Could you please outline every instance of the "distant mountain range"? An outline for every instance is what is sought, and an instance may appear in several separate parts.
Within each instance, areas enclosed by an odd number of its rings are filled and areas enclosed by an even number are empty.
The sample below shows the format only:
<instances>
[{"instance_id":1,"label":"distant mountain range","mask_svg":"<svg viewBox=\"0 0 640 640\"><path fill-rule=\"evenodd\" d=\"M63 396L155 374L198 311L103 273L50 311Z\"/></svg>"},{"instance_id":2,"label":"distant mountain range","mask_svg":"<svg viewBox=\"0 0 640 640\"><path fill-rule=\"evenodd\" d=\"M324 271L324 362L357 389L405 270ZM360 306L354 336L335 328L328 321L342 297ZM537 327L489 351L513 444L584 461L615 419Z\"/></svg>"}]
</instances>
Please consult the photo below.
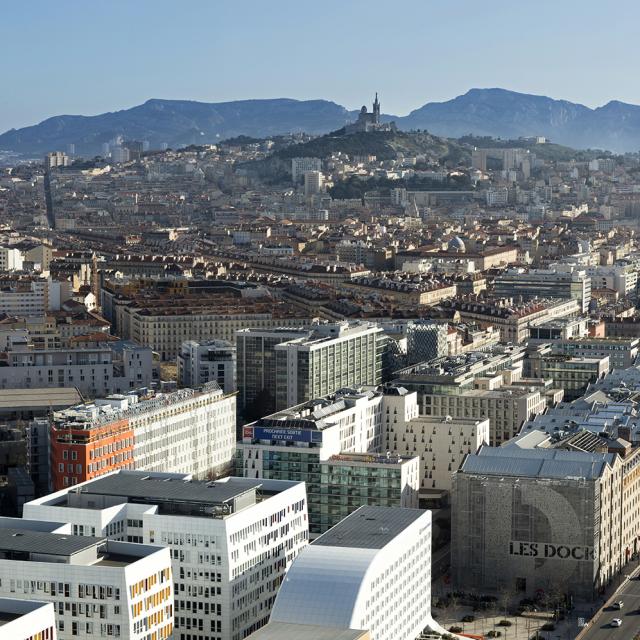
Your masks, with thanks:
<instances>
[{"instance_id":1,"label":"distant mountain range","mask_svg":"<svg viewBox=\"0 0 640 640\"><path fill-rule=\"evenodd\" d=\"M40 155L51 150L65 150L69 144L74 144L78 155L99 154L103 144L120 134L127 139L148 140L152 148L158 148L163 142L174 148L184 145L210 143L240 135L263 137L302 131L312 134L322 134L341 128L345 123L355 120L357 113L330 101L278 99L206 103L192 101L151 99L141 105L129 109L92 116L54 116L34 126L9 130L0 136L0 150L12 151L27 156ZM401 130L424 129L439 136L458 137L468 134L506 138L529 136L545 136L557 143L580 149L599 148L619 152L640 150L640 106L613 101L595 109L567 101L497 89L472 89L465 94L445 102L426 104L403 117L384 115L383 120L395 120Z\"/></svg>"}]
</instances>

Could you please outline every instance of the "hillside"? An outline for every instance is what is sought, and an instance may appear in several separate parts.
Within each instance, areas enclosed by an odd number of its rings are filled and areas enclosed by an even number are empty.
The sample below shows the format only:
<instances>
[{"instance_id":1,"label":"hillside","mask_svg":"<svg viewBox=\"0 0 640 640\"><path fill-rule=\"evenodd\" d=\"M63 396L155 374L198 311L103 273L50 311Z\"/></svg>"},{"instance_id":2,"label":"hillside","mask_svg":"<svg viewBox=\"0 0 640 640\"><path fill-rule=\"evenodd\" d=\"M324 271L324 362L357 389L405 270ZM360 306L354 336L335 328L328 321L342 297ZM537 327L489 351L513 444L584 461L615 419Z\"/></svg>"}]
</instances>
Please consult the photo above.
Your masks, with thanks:
<instances>
[{"instance_id":1,"label":"hillside","mask_svg":"<svg viewBox=\"0 0 640 640\"><path fill-rule=\"evenodd\" d=\"M312 134L323 134L337 130L356 118L357 113L330 101L281 99L207 103L191 101L153 99L133 108L94 116L65 115L53 117L33 126L8 131L0 136L0 149L33 156L74 144L79 155L93 155L101 152L101 145L119 134L129 139L147 140L154 149L165 143L172 147L216 142L222 139L243 135L261 138L300 131ZM465 94L448 101L428 103L401 118L382 114L382 121L394 120L402 131L426 130L437 136L456 138L467 135L512 138L544 135L555 143L579 149L599 148L619 152L636 152L640 147L640 106L613 101L594 109L568 101L498 89L472 89Z\"/></svg>"},{"instance_id":2,"label":"hillside","mask_svg":"<svg viewBox=\"0 0 640 640\"><path fill-rule=\"evenodd\" d=\"M263 178L271 180L286 180L290 170L290 159L297 157L316 157L324 159L335 153L341 152L351 157L373 155L379 160L395 159L399 152L409 156L424 155L446 163L453 167L461 161L469 162L471 148L454 140L448 140L423 132L373 132L344 135L337 132L316 138L306 143L291 145L277 151L266 159L242 165L247 170Z\"/></svg>"},{"instance_id":3,"label":"hillside","mask_svg":"<svg viewBox=\"0 0 640 640\"><path fill-rule=\"evenodd\" d=\"M160 100L154 99L130 109L93 116L59 116L50 118L34 126L8 131L0 136L0 149L11 150L24 154L42 154L49 150L66 149L68 144L75 144L77 154L93 155L101 152L102 144L121 134L126 139L147 140L152 148L159 148L162 143L177 147L193 144L214 143L221 139L242 135L262 137L298 131L319 134L336 129L353 119L353 115L342 106L323 100L301 101L286 99L240 101L210 104L192 101Z\"/></svg>"}]
</instances>

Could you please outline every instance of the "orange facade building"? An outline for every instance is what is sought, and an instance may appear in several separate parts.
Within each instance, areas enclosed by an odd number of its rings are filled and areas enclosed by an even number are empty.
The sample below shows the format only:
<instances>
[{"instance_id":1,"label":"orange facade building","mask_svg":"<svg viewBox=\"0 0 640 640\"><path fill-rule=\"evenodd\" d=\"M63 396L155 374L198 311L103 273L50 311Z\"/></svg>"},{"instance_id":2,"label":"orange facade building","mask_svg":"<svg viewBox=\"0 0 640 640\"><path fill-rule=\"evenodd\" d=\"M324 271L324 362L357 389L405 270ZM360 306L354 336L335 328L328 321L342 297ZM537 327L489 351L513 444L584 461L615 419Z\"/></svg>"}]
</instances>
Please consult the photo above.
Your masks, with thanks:
<instances>
[{"instance_id":1,"label":"orange facade building","mask_svg":"<svg viewBox=\"0 0 640 640\"><path fill-rule=\"evenodd\" d=\"M62 426L52 425L50 437L51 449L51 471L53 490L57 491L116 470L134 468L134 433L127 418L95 426L88 424L83 429L78 423Z\"/></svg>"}]
</instances>

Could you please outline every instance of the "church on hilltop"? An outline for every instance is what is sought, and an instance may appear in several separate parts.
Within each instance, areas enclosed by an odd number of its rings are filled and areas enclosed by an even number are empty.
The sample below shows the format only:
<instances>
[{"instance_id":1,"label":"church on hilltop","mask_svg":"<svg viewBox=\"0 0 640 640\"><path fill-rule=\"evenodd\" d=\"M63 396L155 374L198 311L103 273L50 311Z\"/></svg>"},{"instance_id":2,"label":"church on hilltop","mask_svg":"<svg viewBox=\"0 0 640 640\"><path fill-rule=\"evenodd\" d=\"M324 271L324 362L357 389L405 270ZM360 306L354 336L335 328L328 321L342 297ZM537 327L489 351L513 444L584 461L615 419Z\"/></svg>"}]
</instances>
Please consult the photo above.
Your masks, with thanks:
<instances>
[{"instance_id":1,"label":"church on hilltop","mask_svg":"<svg viewBox=\"0 0 640 640\"><path fill-rule=\"evenodd\" d=\"M378 94L376 93L372 112L368 112L367 107L362 105L357 121L345 126L345 134L352 134L361 132L380 131L395 131L397 128L394 122L384 123L380 123L380 103L378 99Z\"/></svg>"}]
</instances>

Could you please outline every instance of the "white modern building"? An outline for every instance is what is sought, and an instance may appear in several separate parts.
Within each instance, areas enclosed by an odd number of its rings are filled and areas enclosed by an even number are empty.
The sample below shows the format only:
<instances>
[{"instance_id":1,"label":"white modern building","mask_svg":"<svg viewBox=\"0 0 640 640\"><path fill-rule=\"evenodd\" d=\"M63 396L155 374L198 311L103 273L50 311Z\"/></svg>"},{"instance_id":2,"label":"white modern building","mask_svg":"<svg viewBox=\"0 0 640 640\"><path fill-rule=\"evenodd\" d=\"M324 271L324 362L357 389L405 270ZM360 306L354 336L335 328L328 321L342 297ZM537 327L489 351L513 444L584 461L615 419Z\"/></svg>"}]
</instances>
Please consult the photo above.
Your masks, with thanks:
<instances>
[{"instance_id":1,"label":"white modern building","mask_svg":"<svg viewBox=\"0 0 640 640\"><path fill-rule=\"evenodd\" d=\"M223 340L211 340L206 342L188 341L183 343L177 359L177 370L178 384L184 387L196 387L212 381L216 381L226 394L236 391L236 350L234 345Z\"/></svg>"},{"instance_id":2,"label":"white modern building","mask_svg":"<svg viewBox=\"0 0 640 640\"><path fill-rule=\"evenodd\" d=\"M116 472L26 504L23 513L25 518L71 522L75 534L100 536L168 547L172 556L175 587L176 627L173 640L241 640L267 622L278 589L289 566L308 541L308 527L305 483L227 478L213 482L197 482L188 475L129 472Z\"/></svg>"},{"instance_id":3,"label":"white modern building","mask_svg":"<svg viewBox=\"0 0 640 640\"><path fill-rule=\"evenodd\" d=\"M174 588L169 549L156 546L108 540L104 537L71 535L69 524L8 518L0 518L0 597L54 603L58 639L63 640L114 637L129 640L172 639L174 620ZM5 637L0 627L0 637Z\"/></svg>"},{"instance_id":4,"label":"white modern building","mask_svg":"<svg viewBox=\"0 0 640 640\"><path fill-rule=\"evenodd\" d=\"M21 270L23 267L24 255L21 250L10 246L0 246L0 271L8 271Z\"/></svg>"},{"instance_id":5,"label":"white modern building","mask_svg":"<svg viewBox=\"0 0 640 640\"><path fill-rule=\"evenodd\" d=\"M57 640L56 628L53 603L47 602L41 602L9 598L0 598L0 636L9 640Z\"/></svg>"},{"instance_id":6,"label":"white modern building","mask_svg":"<svg viewBox=\"0 0 640 640\"><path fill-rule=\"evenodd\" d=\"M2 279L0 294L0 312L12 316L44 316L49 311L60 310L61 303L71 298L73 294L71 283L55 281L50 278L15 276Z\"/></svg>"},{"instance_id":7,"label":"white modern building","mask_svg":"<svg viewBox=\"0 0 640 640\"><path fill-rule=\"evenodd\" d=\"M422 510L378 507L361 507L305 548L292 565L278 593L271 617L271 622L299 623L331 627L369 630L371 640L406 640L416 638L425 628L434 626L430 611L431 603L431 512Z\"/></svg>"}]
</instances>

